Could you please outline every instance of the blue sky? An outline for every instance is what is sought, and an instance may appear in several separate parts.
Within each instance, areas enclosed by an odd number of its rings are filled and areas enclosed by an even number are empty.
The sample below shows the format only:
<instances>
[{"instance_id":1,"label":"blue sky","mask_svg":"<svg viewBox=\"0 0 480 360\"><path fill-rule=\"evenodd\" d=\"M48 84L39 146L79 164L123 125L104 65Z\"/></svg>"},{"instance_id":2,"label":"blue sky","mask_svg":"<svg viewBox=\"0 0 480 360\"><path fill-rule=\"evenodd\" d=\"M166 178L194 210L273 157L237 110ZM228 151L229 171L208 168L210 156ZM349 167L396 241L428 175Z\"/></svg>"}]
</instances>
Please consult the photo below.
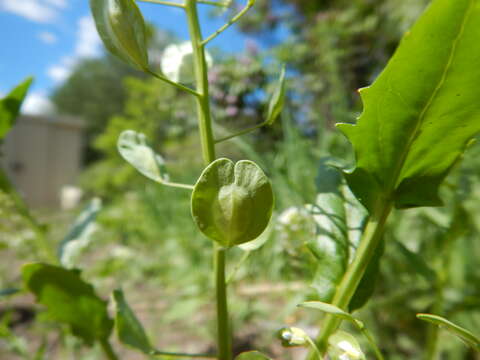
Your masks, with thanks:
<instances>
[{"instance_id":1,"label":"blue sky","mask_svg":"<svg viewBox=\"0 0 480 360\"><path fill-rule=\"evenodd\" d=\"M35 82L23 110L30 113L40 113L49 110L48 94L69 75L73 66L82 58L101 56L103 49L92 21L87 0L0 0L0 41L1 45L0 68L0 94L4 94L29 75L35 76ZM183 10L176 8L143 3L139 4L146 19L154 23L160 28L174 32L180 39L187 39L188 35ZM239 52L244 49L247 38L238 32L233 26L210 44L229 52ZM209 14L209 6L199 4L202 24L205 35L211 33L226 21L221 17L213 19Z\"/></svg>"}]
</instances>

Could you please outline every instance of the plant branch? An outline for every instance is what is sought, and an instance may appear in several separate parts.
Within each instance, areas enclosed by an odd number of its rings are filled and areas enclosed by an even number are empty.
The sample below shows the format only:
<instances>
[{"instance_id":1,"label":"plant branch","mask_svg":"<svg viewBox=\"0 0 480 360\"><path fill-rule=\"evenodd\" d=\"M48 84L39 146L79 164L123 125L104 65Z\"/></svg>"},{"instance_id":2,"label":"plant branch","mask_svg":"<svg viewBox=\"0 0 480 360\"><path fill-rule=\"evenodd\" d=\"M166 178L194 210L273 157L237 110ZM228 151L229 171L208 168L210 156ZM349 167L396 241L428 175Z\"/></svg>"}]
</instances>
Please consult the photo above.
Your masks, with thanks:
<instances>
[{"instance_id":1,"label":"plant branch","mask_svg":"<svg viewBox=\"0 0 480 360\"><path fill-rule=\"evenodd\" d=\"M331 304L345 310L347 310L349 304L364 274L366 269L374 254L375 250L381 241L383 236L386 221L392 209L392 202L386 201L379 206L379 210L373 213L369 219L363 234L353 262L348 266L347 270L340 283ZM316 340L317 345L322 354L325 354L328 346L328 340L338 327L342 320L328 313L325 318L321 333ZM309 360L314 360L314 354L311 352L308 357Z\"/></svg>"},{"instance_id":2,"label":"plant branch","mask_svg":"<svg viewBox=\"0 0 480 360\"><path fill-rule=\"evenodd\" d=\"M198 98L200 95L198 92L190 88L179 83L175 82L160 74L154 72L150 70L146 70L146 72L158 79L163 81L171 85L176 87L181 90L185 91L193 95Z\"/></svg>"},{"instance_id":3,"label":"plant branch","mask_svg":"<svg viewBox=\"0 0 480 360\"><path fill-rule=\"evenodd\" d=\"M221 7L229 7L231 3L231 1L221 2L205 0L197 0L198 3L207 5L211 5Z\"/></svg>"},{"instance_id":4,"label":"plant branch","mask_svg":"<svg viewBox=\"0 0 480 360\"><path fill-rule=\"evenodd\" d=\"M226 282L227 285L231 283L233 281L236 274L241 267L249 257L251 253L251 251L245 251L241 258L240 259L231 272L228 276Z\"/></svg>"},{"instance_id":5,"label":"plant branch","mask_svg":"<svg viewBox=\"0 0 480 360\"><path fill-rule=\"evenodd\" d=\"M250 8L254 5L256 0L248 0L248 1L245 7L238 13L225 24L216 31L211 35L204 40L202 41L202 45L205 45L216 37L236 22L244 15L248 12Z\"/></svg>"},{"instance_id":6,"label":"plant branch","mask_svg":"<svg viewBox=\"0 0 480 360\"><path fill-rule=\"evenodd\" d=\"M195 186L186 184L171 182L163 182L160 184L167 186L179 188L189 190L193 190Z\"/></svg>"},{"instance_id":7,"label":"plant branch","mask_svg":"<svg viewBox=\"0 0 480 360\"><path fill-rule=\"evenodd\" d=\"M217 327L218 359L221 360L231 360L232 358L231 339L228 315L227 292L227 288L225 278L225 249L220 248L219 245L215 245L214 256L214 266L216 278L217 318Z\"/></svg>"},{"instance_id":8,"label":"plant branch","mask_svg":"<svg viewBox=\"0 0 480 360\"><path fill-rule=\"evenodd\" d=\"M238 132L224 137L219 139L215 139L215 143L217 144L231 139L239 136L244 135L253 131L266 125L267 125L267 122L266 121L246 129L242 130Z\"/></svg>"},{"instance_id":9,"label":"plant branch","mask_svg":"<svg viewBox=\"0 0 480 360\"><path fill-rule=\"evenodd\" d=\"M183 3L179 3L167 1L159 0L137 0L137 1L150 3L163 5L170 6L174 7L185 8L185 6Z\"/></svg>"}]
</instances>

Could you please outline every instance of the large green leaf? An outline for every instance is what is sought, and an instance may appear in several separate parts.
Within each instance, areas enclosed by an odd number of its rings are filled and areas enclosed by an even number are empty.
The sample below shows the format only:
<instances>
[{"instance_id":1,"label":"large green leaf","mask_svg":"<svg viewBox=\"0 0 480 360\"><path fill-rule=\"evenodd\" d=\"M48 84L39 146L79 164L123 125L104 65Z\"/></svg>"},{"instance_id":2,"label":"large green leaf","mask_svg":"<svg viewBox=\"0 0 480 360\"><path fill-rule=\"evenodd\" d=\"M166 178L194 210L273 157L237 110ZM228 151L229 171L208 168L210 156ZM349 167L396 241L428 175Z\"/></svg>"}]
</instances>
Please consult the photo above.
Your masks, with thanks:
<instances>
[{"instance_id":1,"label":"large green leaf","mask_svg":"<svg viewBox=\"0 0 480 360\"><path fill-rule=\"evenodd\" d=\"M235 164L230 160L223 158L213 162L203 171L196 184L192 193L191 204L192 213L194 220L201 232L211 239L226 247L237 245L253 240L262 234L270 220L274 203L272 187L268 178L255 163L245 160L240 161Z\"/></svg>"},{"instance_id":2,"label":"large green leaf","mask_svg":"<svg viewBox=\"0 0 480 360\"><path fill-rule=\"evenodd\" d=\"M438 188L450 169L460 157L472 137L480 131L480 103L478 99L478 85L480 81L480 0L434 0L424 14L405 36L396 52L384 70L370 87L361 89L360 93L364 104L364 111L356 125L339 124L340 129L344 132L354 146L357 161L355 170L347 175L347 181L353 192L372 213L382 202L391 201L398 208L441 205Z\"/></svg>"},{"instance_id":3,"label":"large green leaf","mask_svg":"<svg viewBox=\"0 0 480 360\"><path fill-rule=\"evenodd\" d=\"M104 44L109 51L126 62L131 64L142 70L147 71L149 66L148 61L147 43L146 26L142 15L137 5L134 0L90 0L90 5L94 20L99 34Z\"/></svg>"},{"instance_id":4,"label":"large green leaf","mask_svg":"<svg viewBox=\"0 0 480 360\"><path fill-rule=\"evenodd\" d=\"M22 271L24 286L36 296L36 300L41 304L46 306L48 315L52 320L68 324L73 334L83 340L90 345L95 341L106 340L110 335L113 323L107 313L107 304L95 294L93 287L80 278L79 272L75 270L68 270L61 267L40 263L33 263L23 266Z\"/></svg>"},{"instance_id":5,"label":"large green leaf","mask_svg":"<svg viewBox=\"0 0 480 360\"><path fill-rule=\"evenodd\" d=\"M119 339L122 343L141 351L146 354L149 354L154 351L142 325L126 301L123 292L120 290L115 290L112 297L115 305L115 330Z\"/></svg>"},{"instance_id":6,"label":"large green leaf","mask_svg":"<svg viewBox=\"0 0 480 360\"><path fill-rule=\"evenodd\" d=\"M0 140L2 140L13 125L19 113L21 106L31 84L34 78L28 78L14 88L7 96L0 100Z\"/></svg>"}]
</instances>

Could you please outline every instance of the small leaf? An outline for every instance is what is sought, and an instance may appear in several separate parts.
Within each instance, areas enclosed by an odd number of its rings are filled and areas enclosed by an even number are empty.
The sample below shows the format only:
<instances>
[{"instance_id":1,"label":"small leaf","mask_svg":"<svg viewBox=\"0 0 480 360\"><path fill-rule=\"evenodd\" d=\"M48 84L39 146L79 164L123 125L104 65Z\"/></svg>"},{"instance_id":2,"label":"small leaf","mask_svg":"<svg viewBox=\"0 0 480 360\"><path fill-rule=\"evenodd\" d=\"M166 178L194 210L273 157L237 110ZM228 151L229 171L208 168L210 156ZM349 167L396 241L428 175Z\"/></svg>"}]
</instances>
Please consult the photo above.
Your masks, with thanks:
<instances>
[{"instance_id":1,"label":"small leaf","mask_svg":"<svg viewBox=\"0 0 480 360\"><path fill-rule=\"evenodd\" d=\"M332 360L342 360L346 359L351 360L365 360L365 356L358 342L355 337L348 333L344 331L339 330L329 338L329 343L330 347L328 353Z\"/></svg>"},{"instance_id":2,"label":"small leaf","mask_svg":"<svg viewBox=\"0 0 480 360\"><path fill-rule=\"evenodd\" d=\"M191 206L193 218L201 232L209 238L225 247L229 247L250 241L260 236L267 226L271 217L274 202L272 188L269 180L263 172L255 163L245 160L234 163L227 159L218 159L210 164L202 173L197 182L192 193Z\"/></svg>"},{"instance_id":3,"label":"small leaf","mask_svg":"<svg viewBox=\"0 0 480 360\"><path fill-rule=\"evenodd\" d=\"M81 279L78 271L65 269L61 267L39 263L34 263L23 266L22 271L24 286L36 296L36 300L47 307L47 313L52 320L68 324L71 328L72 334L84 340L86 344L92 345L94 341L107 339L110 335L112 328L112 321L108 316L106 303L96 295L92 286Z\"/></svg>"},{"instance_id":4,"label":"small leaf","mask_svg":"<svg viewBox=\"0 0 480 360\"><path fill-rule=\"evenodd\" d=\"M308 336L302 329L294 327L286 327L278 331L278 338L282 341L282 346L287 347L293 347L310 345Z\"/></svg>"},{"instance_id":5,"label":"small leaf","mask_svg":"<svg viewBox=\"0 0 480 360\"><path fill-rule=\"evenodd\" d=\"M73 266L72 262L77 253L89 244L90 237L95 228L94 223L97 215L101 208L101 200L95 197L76 219L69 232L61 242L58 249L58 257L62 265L69 267Z\"/></svg>"},{"instance_id":6,"label":"small leaf","mask_svg":"<svg viewBox=\"0 0 480 360\"><path fill-rule=\"evenodd\" d=\"M477 96L480 79L480 68L476 59L480 58L480 26L480 8L477 1L467 0L434 0L410 31L406 33L397 50L386 67L371 86L360 91L365 109L356 124L339 124L340 129L352 143L356 154L356 169L347 174L347 182L359 200L373 213L385 202L391 202L398 208L425 206L438 206L442 204L438 194L438 188L453 166L461 157L471 139L480 132L480 103Z\"/></svg>"},{"instance_id":7,"label":"small leaf","mask_svg":"<svg viewBox=\"0 0 480 360\"><path fill-rule=\"evenodd\" d=\"M286 90L285 83L285 66L283 66L280 73L279 79L277 83L269 103L265 124L269 126L273 125L273 124L280 114L283 108L285 100L285 94Z\"/></svg>"},{"instance_id":8,"label":"small leaf","mask_svg":"<svg viewBox=\"0 0 480 360\"><path fill-rule=\"evenodd\" d=\"M311 301L307 302L303 302L297 306L308 308L316 309L330 314L351 322L361 328L363 327L363 323L355 318L350 314L339 308L331 304L326 303L318 301Z\"/></svg>"},{"instance_id":9,"label":"small leaf","mask_svg":"<svg viewBox=\"0 0 480 360\"><path fill-rule=\"evenodd\" d=\"M416 314L417 318L426 321L430 322L440 327L444 328L448 331L462 340L468 345L472 347L478 351L480 351L480 338L469 331L453 323L446 319L436 315L428 314Z\"/></svg>"},{"instance_id":10,"label":"small leaf","mask_svg":"<svg viewBox=\"0 0 480 360\"><path fill-rule=\"evenodd\" d=\"M139 350L146 354L150 354L155 349L153 349L142 325L126 301L123 292L120 290L115 290L113 294L113 299L115 306L115 328L118 338L122 343Z\"/></svg>"},{"instance_id":11,"label":"small leaf","mask_svg":"<svg viewBox=\"0 0 480 360\"><path fill-rule=\"evenodd\" d=\"M249 352L244 352L238 355L235 359L236 360L272 360L269 357L257 351L247 351Z\"/></svg>"},{"instance_id":12,"label":"small leaf","mask_svg":"<svg viewBox=\"0 0 480 360\"><path fill-rule=\"evenodd\" d=\"M398 241L394 241L395 246L398 250L397 254L401 255L405 263L414 270L416 274L423 276L426 280L432 284L436 282L436 273L432 270L421 256L421 255L408 249L404 244Z\"/></svg>"},{"instance_id":13,"label":"small leaf","mask_svg":"<svg viewBox=\"0 0 480 360\"><path fill-rule=\"evenodd\" d=\"M90 0L90 5L94 20L99 34L104 44L110 52L125 61L144 71L148 71L149 66L148 62L147 41L146 43L147 35L145 23L142 15L137 5L134 0Z\"/></svg>"},{"instance_id":14,"label":"small leaf","mask_svg":"<svg viewBox=\"0 0 480 360\"><path fill-rule=\"evenodd\" d=\"M13 126L18 115L22 104L25 98L33 80L34 79L30 77L25 80L11 91L7 96L0 100L0 141L4 138L7 133L11 128Z\"/></svg>"},{"instance_id":15,"label":"small leaf","mask_svg":"<svg viewBox=\"0 0 480 360\"><path fill-rule=\"evenodd\" d=\"M123 158L145 176L159 183L163 184L169 181L169 177L166 171L164 159L160 155L155 153L150 146L148 146L145 135L131 130L125 130L120 135L117 144L118 150Z\"/></svg>"}]
</instances>

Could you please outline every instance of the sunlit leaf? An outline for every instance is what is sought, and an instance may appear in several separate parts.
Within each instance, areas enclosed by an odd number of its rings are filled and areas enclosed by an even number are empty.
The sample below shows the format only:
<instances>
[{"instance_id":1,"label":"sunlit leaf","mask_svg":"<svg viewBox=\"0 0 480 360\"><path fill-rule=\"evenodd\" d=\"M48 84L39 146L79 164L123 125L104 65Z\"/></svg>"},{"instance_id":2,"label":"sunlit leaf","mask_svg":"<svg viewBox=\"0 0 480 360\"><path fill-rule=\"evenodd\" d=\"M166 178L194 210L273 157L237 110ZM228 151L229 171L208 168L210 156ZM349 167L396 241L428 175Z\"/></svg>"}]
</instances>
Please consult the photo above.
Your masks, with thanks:
<instances>
[{"instance_id":1,"label":"sunlit leaf","mask_svg":"<svg viewBox=\"0 0 480 360\"><path fill-rule=\"evenodd\" d=\"M118 150L123 158L145 176L157 182L162 183L168 182L169 178L165 168L165 163L162 157L154 152L152 148L147 143L146 137L144 134L136 132L132 130L125 130L120 135L117 144Z\"/></svg>"},{"instance_id":2,"label":"sunlit leaf","mask_svg":"<svg viewBox=\"0 0 480 360\"><path fill-rule=\"evenodd\" d=\"M266 228L270 220L273 207L273 191L269 180L263 172L255 163L245 160L234 163L227 159L218 159L210 164L201 174L193 190L191 204L193 218L201 232L209 238L225 247L229 247L250 241L258 237Z\"/></svg>"},{"instance_id":3,"label":"sunlit leaf","mask_svg":"<svg viewBox=\"0 0 480 360\"><path fill-rule=\"evenodd\" d=\"M328 352L331 360L365 360L365 356L358 342L355 337L348 333L344 331L339 330L331 336L330 335L329 342L330 346Z\"/></svg>"},{"instance_id":4,"label":"sunlit leaf","mask_svg":"<svg viewBox=\"0 0 480 360\"><path fill-rule=\"evenodd\" d=\"M120 341L124 344L141 351L146 354L150 354L155 349L153 349L142 325L135 315L125 299L123 292L120 290L115 290L113 294L113 299L115 306L115 330Z\"/></svg>"},{"instance_id":5,"label":"sunlit leaf","mask_svg":"<svg viewBox=\"0 0 480 360\"><path fill-rule=\"evenodd\" d=\"M92 345L94 341L107 339L110 335L113 323L107 313L107 304L95 294L93 287L80 278L79 272L75 270L68 270L61 267L40 263L34 263L23 266L22 275L25 288L34 294L38 303L47 307L47 314L52 320L68 324L71 330L72 334L84 340L86 344Z\"/></svg>"},{"instance_id":6,"label":"sunlit leaf","mask_svg":"<svg viewBox=\"0 0 480 360\"><path fill-rule=\"evenodd\" d=\"M285 66L283 66L281 70L279 78L274 91L271 98L269 102L268 110L265 123L270 126L272 125L281 113L284 105L286 88L285 83Z\"/></svg>"},{"instance_id":7,"label":"sunlit leaf","mask_svg":"<svg viewBox=\"0 0 480 360\"><path fill-rule=\"evenodd\" d=\"M133 0L90 0L90 5L97 30L106 48L113 54L125 61L144 71L148 71L148 67L147 36L145 23L142 15L135 1Z\"/></svg>"},{"instance_id":8,"label":"sunlit leaf","mask_svg":"<svg viewBox=\"0 0 480 360\"><path fill-rule=\"evenodd\" d=\"M363 326L361 322L353 317L351 314L331 304L326 303L318 301L307 301L309 302L304 302L298 305L301 307L316 309L326 313L328 313L343 319L354 323L358 326Z\"/></svg>"},{"instance_id":9,"label":"sunlit leaf","mask_svg":"<svg viewBox=\"0 0 480 360\"><path fill-rule=\"evenodd\" d=\"M445 329L454 335L458 337L467 344L480 352L480 338L469 331L453 323L448 320L437 315L427 314L417 314L417 318L435 324L435 325Z\"/></svg>"},{"instance_id":10,"label":"sunlit leaf","mask_svg":"<svg viewBox=\"0 0 480 360\"><path fill-rule=\"evenodd\" d=\"M375 212L378 206L389 200L398 208L441 205L438 188L449 171L462 154L472 137L480 131L480 103L477 96L480 79L480 68L476 59L480 58L480 8L475 0L435 0L403 39L399 47L385 69L371 86L360 91L364 106L364 111L356 125L346 124L338 125L354 146L357 161L355 170L347 175L347 181L354 193L371 212Z\"/></svg>"},{"instance_id":11,"label":"sunlit leaf","mask_svg":"<svg viewBox=\"0 0 480 360\"><path fill-rule=\"evenodd\" d=\"M33 78L28 78L14 88L8 95L0 100L0 141L2 140L14 124L16 119L19 114L20 109L23 102L31 85Z\"/></svg>"},{"instance_id":12,"label":"sunlit leaf","mask_svg":"<svg viewBox=\"0 0 480 360\"><path fill-rule=\"evenodd\" d=\"M58 251L58 257L62 265L69 267L71 267L73 258L85 247L89 245L90 237L95 228L94 223L97 215L101 208L101 200L95 197L76 219L70 230L60 244Z\"/></svg>"}]
</instances>

